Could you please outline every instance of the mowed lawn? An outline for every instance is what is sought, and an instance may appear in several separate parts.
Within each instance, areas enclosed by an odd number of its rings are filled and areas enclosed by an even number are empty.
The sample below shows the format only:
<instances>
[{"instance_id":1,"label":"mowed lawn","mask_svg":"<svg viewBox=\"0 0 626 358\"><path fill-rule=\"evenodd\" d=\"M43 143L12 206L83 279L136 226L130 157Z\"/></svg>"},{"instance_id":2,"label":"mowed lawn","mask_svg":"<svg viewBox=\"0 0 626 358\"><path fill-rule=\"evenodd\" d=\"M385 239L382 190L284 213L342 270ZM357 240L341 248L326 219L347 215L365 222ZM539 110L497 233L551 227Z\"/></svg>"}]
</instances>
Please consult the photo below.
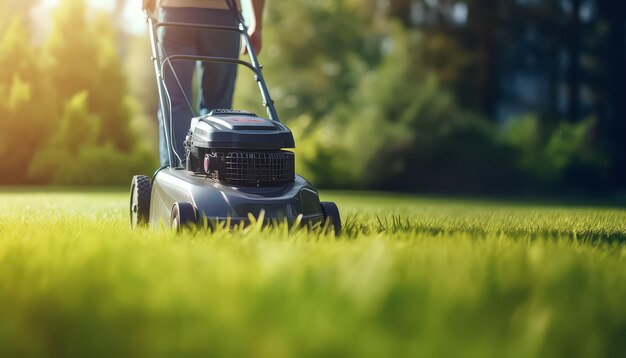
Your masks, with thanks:
<instances>
[{"instance_id":1,"label":"mowed lawn","mask_svg":"<svg viewBox=\"0 0 626 358\"><path fill-rule=\"evenodd\" d=\"M0 192L0 356L74 356L81 357L158 356L189 357L217 355L275 357L328 356L539 357L626 356L626 212L623 208L546 204L537 205L469 200L435 199L398 195L322 192L322 200L337 200L346 225L346 234L339 238L326 234L253 227L244 230L174 234L165 230L131 230L128 224L126 191L70 192L4 190Z\"/></svg>"}]
</instances>

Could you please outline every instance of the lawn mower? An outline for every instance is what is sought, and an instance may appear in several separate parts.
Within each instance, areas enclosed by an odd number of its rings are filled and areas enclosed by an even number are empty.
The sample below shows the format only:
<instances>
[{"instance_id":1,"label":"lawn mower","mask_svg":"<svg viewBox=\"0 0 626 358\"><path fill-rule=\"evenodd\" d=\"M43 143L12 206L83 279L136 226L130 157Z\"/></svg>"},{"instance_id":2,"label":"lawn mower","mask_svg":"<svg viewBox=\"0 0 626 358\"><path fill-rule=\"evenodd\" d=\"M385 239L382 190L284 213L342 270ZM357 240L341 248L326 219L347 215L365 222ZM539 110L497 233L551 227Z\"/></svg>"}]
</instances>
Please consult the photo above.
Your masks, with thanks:
<instances>
[{"instance_id":1,"label":"lawn mower","mask_svg":"<svg viewBox=\"0 0 626 358\"><path fill-rule=\"evenodd\" d=\"M223 223L232 226L248 225L250 213L256 218L263 217L265 224L285 222L289 225L328 225L338 236L341 231L341 221L337 205L331 202L320 202L318 191L310 182L295 174L295 155L287 149L295 148L294 138L291 132L279 119L264 79L260 65L251 43L243 17L231 0L226 0L231 10L237 12L238 26L234 27L172 22L159 22L148 15L148 23L152 54L161 108L171 108L171 100L163 75L165 66L177 61L197 61L240 65L251 70L257 83L268 118L263 118L251 112L227 108L215 109L208 113L193 118L184 145L184 153L179 153L172 142L174 137L171 112L165 120L165 134L170 164L158 169L151 179L143 175L134 176L131 183L130 198L130 218L132 227L160 227L164 225L178 231L186 227L196 227L212 229ZM167 27L190 28L210 30L234 31L240 34L249 56L249 62L234 58L179 55L161 55L156 30Z\"/></svg>"}]
</instances>

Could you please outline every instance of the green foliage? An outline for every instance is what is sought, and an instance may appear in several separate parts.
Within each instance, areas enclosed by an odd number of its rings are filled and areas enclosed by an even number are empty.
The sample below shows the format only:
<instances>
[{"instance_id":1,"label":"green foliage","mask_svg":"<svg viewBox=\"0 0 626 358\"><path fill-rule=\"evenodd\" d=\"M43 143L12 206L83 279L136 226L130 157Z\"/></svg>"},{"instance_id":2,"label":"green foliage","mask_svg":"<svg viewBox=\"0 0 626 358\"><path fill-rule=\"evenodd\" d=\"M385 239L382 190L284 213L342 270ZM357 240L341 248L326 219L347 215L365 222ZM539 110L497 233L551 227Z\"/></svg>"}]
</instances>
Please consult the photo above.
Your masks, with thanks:
<instances>
[{"instance_id":1,"label":"green foliage","mask_svg":"<svg viewBox=\"0 0 626 358\"><path fill-rule=\"evenodd\" d=\"M377 60L378 37L373 36L369 19L361 10L359 4L346 0L303 0L297 1L268 2L264 31L264 48L261 59L268 65L264 71L280 114L287 122L303 114L307 114L317 119L328 113L336 105L346 100L350 92L359 81L365 66L363 62L372 62ZM257 109L258 95L247 73L243 71L246 81L240 83L246 87L239 92L244 97L237 102Z\"/></svg>"},{"instance_id":2,"label":"green foliage","mask_svg":"<svg viewBox=\"0 0 626 358\"><path fill-rule=\"evenodd\" d=\"M99 139L102 142L112 142L116 148L125 151L131 149L133 140L129 128L131 114L127 100L128 92L126 79L115 43L115 31L109 19L103 15L96 15L95 20L87 19L85 0L64 0L55 12L53 29L46 47L47 54L51 59L51 65L48 69L56 88L64 98L69 98L78 92L85 90L90 93L89 108L92 112L100 116L103 122L102 129Z\"/></svg>"},{"instance_id":3,"label":"green foliage","mask_svg":"<svg viewBox=\"0 0 626 358\"><path fill-rule=\"evenodd\" d=\"M572 357L620 356L626 347L622 336L626 325L626 254L624 246L610 240L624 243L626 213L620 209L447 200L368 194L322 193L323 198L337 200L343 216L349 222L346 236L339 238L304 231L268 230L253 227L243 230L174 234L166 230L130 230L127 218L128 192L25 193L17 191L0 194L0 356L10 356L307 356L361 356Z\"/></svg>"},{"instance_id":4,"label":"green foliage","mask_svg":"<svg viewBox=\"0 0 626 358\"><path fill-rule=\"evenodd\" d=\"M539 173L545 173L550 169L545 161L541 161L542 157L543 145L542 131L540 127L539 119L533 115L528 115L515 119L511 119L506 123L501 131L501 136L504 142L519 150L520 155L519 158L521 166L530 170L535 170Z\"/></svg>"},{"instance_id":5,"label":"green foliage","mask_svg":"<svg viewBox=\"0 0 626 358\"><path fill-rule=\"evenodd\" d=\"M60 184L83 185L92 184L96 185L125 183L137 170L143 168L145 172L149 172L153 166L152 157L146 152L136 148L134 153L123 153L116 150L111 144L101 145L98 140L102 127L102 122L99 117L89 112L87 108L88 93L84 91L77 94L69 100L59 125L53 133L46 147L36 155L30 166L29 176L37 181L60 185Z\"/></svg>"},{"instance_id":6,"label":"green foliage","mask_svg":"<svg viewBox=\"0 0 626 358\"><path fill-rule=\"evenodd\" d=\"M34 50L31 46L30 41L30 32L28 27L20 15L15 15L9 23L8 29L4 32L0 42L0 67L10 69L10 71L4 71L0 72L0 79L1 83L5 83L10 82L15 75L24 76L31 76L35 66L34 59Z\"/></svg>"},{"instance_id":7,"label":"green foliage","mask_svg":"<svg viewBox=\"0 0 626 358\"><path fill-rule=\"evenodd\" d=\"M0 155L3 159L4 171L2 178L4 182L18 182L25 177L25 165L21 164L22 160L27 159L32 155L32 151L27 148L23 151L21 156L16 155L15 148L22 148L24 145L24 136L29 132L27 126L32 125L26 121L22 120L26 117L24 111L28 108L27 104L31 99L31 86L27 83L23 82L20 77L15 75L7 87L7 84L0 85L0 98L4 98L0 102L0 126L10 129L0 131ZM34 146L37 142L31 142Z\"/></svg>"},{"instance_id":8,"label":"green foliage","mask_svg":"<svg viewBox=\"0 0 626 358\"><path fill-rule=\"evenodd\" d=\"M392 2L388 9L392 18L402 17L404 25L391 21L387 16L371 12L386 7L369 2L342 1L332 2L303 0L295 2L269 2L264 58L268 60L266 73L281 116L292 128L297 138L297 170L322 187L481 193L516 192L553 192L557 189L589 192L611 187L608 178L610 163L598 149L595 125L588 121L577 124L557 124L556 128L541 124L533 116L500 124L466 109L483 107L485 103L464 103L488 96L489 78L488 40L483 35L470 39L434 25L419 27L407 23L411 3L406 1ZM241 80L237 104L245 106L259 101L254 87ZM466 48L467 42L478 41L483 47L470 54ZM467 93L463 98L457 98L458 93ZM478 26L471 31L483 31ZM337 70L335 74L328 72L332 68ZM467 73L473 67L477 73Z\"/></svg>"},{"instance_id":9,"label":"green foliage","mask_svg":"<svg viewBox=\"0 0 626 358\"><path fill-rule=\"evenodd\" d=\"M29 29L20 16L16 14L5 32L0 35L0 68L4 69L0 73L0 156L3 162L3 173L0 177L0 183L25 183L28 169L28 164L36 151L40 149L47 139L46 135L52 126L56 114L54 104L55 99L53 89L45 77L36 59L38 49L31 46Z\"/></svg>"},{"instance_id":10,"label":"green foliage","mask_svg":"<svg viewBox=\"0 0 626 358\"><path fill-rule=\"evenodd\" d=\"M282 120L292 127L297 143L297 171L322 187L453 192L510 192L564 189L585 192L614 186L610 181L611 162L598 148L598 127L592 119L574 124L544 124L530 116L501 125L466 109L485 107L476 103L476 97L488 97L490 82L489 39L479 34L485 29L472 22L467 38L442 25L443 18L420 27L410 24L411 1L394 1L386 5L373 1L349 0L301 0L297 1L268 2L262 59L266 64L265 73ZM154 113L156 104L153 77L148 61L147 38L138 39L144 46L128 41L124 60L119 55L120 39L111 19L88 9L85 0L63 0L54 12L51 31L41 47L33 43L26 14L36 1L12 1L0 5L0 9L15 7L16 16L0 15L5 21L0 28L0 141L0 155L6 167L0 183L114 183L127 181L127 172L149 172L156 164ZM249 73L241 70L236 106L261 112L258 93ZM466 47L475 41L480 48L470 54ZM106 163L117 170L100 169L96 163ZM489 6L467 1L472 9ZM468 67L477 69L467 81ZM489 20L488 11L477 15Z\"/></svg>"},{"instance_id":11,"label":"green foliage","mask_svg":"<svg viewBox=\"0 0 626 358\"><path fill-rule=\"evenodd\" d=\"M56 11L50 36L42 47L32 45L28 26L19 15L14 16L9 27L0 36L0 66L4 69L0 74L0 153L5 167L0 183L108 184L126 182L133 172L150 172L155 165L154 155L147 155L144 146L138 143L130 126L133 113L125 76L114 41L115 31L107 18L100 16L88 21L85 0L64 0Z\"/></svg>"},{"instance_id":12,"label":"green foliage","mask_svg":"<svg viewBox=\"0 0 626 358\"><path fill-rule=\"evenodd\" d=\"M565 185L568 189L581 188L589 192L606 190L610 186L609 177L610 166L604 155L594 146L593 139L596 125L596 121L592 118L576 123L563 122L551 133L546 137L537 117L533 115L530 115L510 120L502 130L501 137L505 143L515 149L518 154L520 167L527 171L546 184L552 186L561 186Z\"/></svg>"},{"instance_id":13,"label":"green foliage","mask_svg":"<svg viewBox=\"0 0 626 358\"><path fill-rule=\"evenodd\" d=\"M557 170L562 170L570 166L574 161L593 162L597 154L593 148L591 135L595 126L595 122L592 118L575 124L565 122L561 123L555 132L550 137L546 147L547 156L550 158L553 165Z\"/></svg>"},{"instance_id":14,"label":"green foliage","mask_svg":"<svg viewBox=\"0 0 626 358\"><path fill-rule=\"evenodd\" d=\"M406 31L398 25L392 27L387 42L390 48L374 71L366 72L347 103L340 105L320 123L300 138L299 146L316 146L318 150L298 149L303 164L322 185L337 185L345 187L378 188L392 188L398 190L496 190L503 187L508 177L515 172L508 164L511 153L496 141L494 126L458 108L451 93L443 88L434 74L423 69L428 67L424 60L424 35L417 31Z\"/></svg>"}]
</instances>

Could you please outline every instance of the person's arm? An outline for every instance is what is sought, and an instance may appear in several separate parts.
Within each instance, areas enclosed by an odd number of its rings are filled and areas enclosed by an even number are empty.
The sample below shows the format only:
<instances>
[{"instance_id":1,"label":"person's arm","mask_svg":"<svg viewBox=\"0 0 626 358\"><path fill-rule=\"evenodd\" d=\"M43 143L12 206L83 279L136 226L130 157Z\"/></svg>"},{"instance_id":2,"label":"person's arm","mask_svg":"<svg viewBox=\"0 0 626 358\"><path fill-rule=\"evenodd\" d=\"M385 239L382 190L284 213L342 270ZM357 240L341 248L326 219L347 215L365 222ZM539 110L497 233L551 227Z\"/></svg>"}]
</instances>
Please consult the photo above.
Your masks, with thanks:
<instances>
[{"instance_id":1,"label":"person's arm","mask_svg":"<svg viewBox=\"0 0 626 358\"><path fill-rule=\"evenodd\" d=\"M250 37L253 48L257 55L260 54L262 47L262 41L263 19L263 13L265 4L265 0L251 0L254 13L255 21L254 27L251 29Z\"/></svg>"},{"instance_id":2,"label":"person's arm","mask_svg":"<svg viewBox=\"0 0 626 358\"><path fill-rule=\"evenodd\" d=\"M156 7L156 0L142 0L142 8L143 10L149 12L147 13L152 13L155 11Z\"/></svg>"}]
</instances>

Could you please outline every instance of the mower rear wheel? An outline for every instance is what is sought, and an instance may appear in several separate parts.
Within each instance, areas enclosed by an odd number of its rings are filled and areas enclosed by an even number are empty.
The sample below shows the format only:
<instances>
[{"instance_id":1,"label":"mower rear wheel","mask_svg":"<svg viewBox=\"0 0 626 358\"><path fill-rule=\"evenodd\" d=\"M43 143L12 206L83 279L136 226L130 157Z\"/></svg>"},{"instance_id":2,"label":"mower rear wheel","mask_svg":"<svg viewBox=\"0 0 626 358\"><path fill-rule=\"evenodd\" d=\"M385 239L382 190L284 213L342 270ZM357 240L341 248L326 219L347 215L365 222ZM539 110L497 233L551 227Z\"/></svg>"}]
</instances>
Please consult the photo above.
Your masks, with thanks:
<instances>
[{"instance_id":1,"label":"mower rear wheel","mask_svg":"<svg viewBox=\"0 0 626 358\"><path fill-rule=\"evenodd\" d=\"M341 234L342 229L341 220L339 212L337 205L333 202L321 202L323 216L325 221L329 220L330 224L334 229L335 235L338 236Z\"/></svg>"},{"instance_id":2,"label":"mower rear wheel","mask_svg":"<svg viewBox=\"0 0 626 358\"><path fill-rule=\"evenodd\" d=\"M191 203L187 202L177 202L172 206L171 217L171 226L174 231L179 232L186 228L191 228L197 225L198 220L198 216L196 208Z\"/></svg>"},{"instance_id":3,"label":"mower rear wheel","mask_svg":"<svg viewBox=\"0 0 626 358\"><path fill-rule=\"evenodd\" d=\"M141 175L133 176L131 183L130 196L130 220L132 228L143 227L148 226L149 221L151 194L151 181L147 176Z\"/></svg>"}]
</instances>

